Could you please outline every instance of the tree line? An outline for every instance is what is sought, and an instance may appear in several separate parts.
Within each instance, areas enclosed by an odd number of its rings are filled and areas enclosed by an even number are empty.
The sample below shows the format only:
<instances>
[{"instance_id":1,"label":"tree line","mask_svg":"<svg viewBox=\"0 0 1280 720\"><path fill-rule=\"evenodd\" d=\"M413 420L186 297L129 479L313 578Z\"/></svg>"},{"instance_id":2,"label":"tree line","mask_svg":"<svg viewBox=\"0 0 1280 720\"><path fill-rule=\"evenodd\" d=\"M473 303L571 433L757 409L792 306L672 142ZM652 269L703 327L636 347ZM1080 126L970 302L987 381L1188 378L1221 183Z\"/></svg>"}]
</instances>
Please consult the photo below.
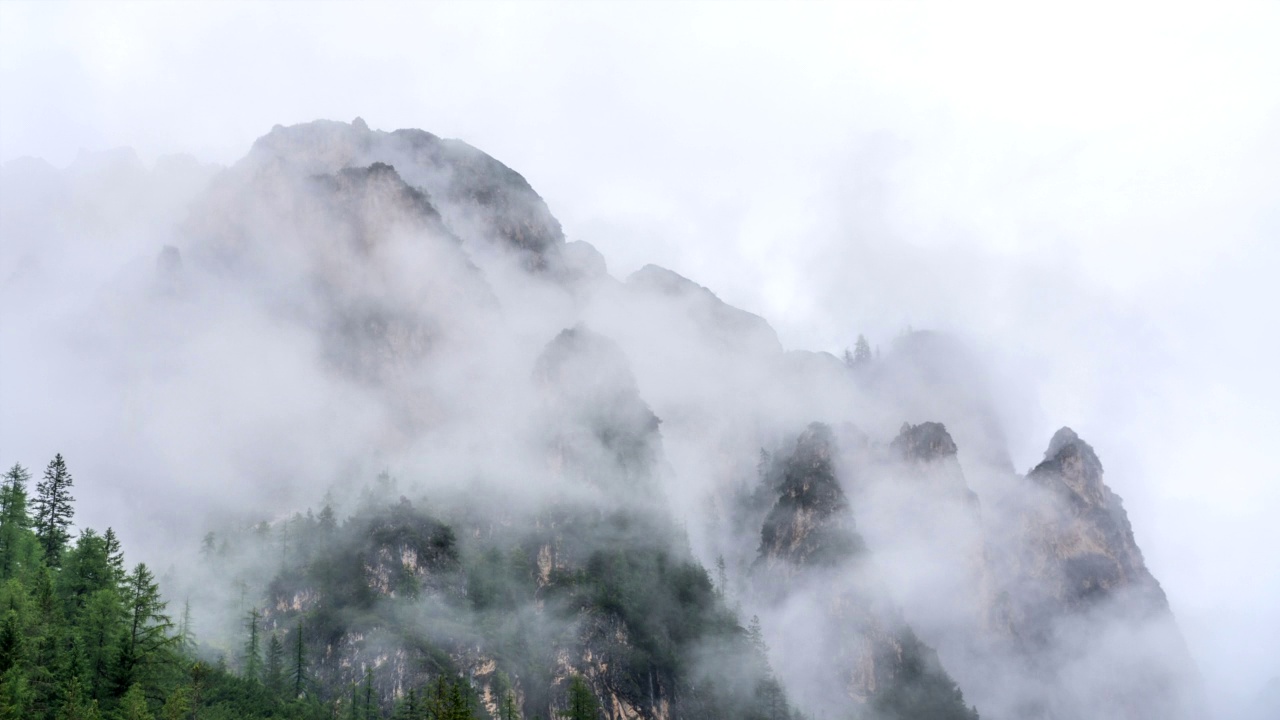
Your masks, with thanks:
<instances>
[{"instance_id":1,"label":"tree line","mask_svg":"<svg viewBox=\"0 0 1280 720\"><path fill-rule=\"evenodd\" d=\"M18 463L4 473L0 487L0 720L253 720L261 717L295 720L395 718L399 720L470 720L490 717L475 699L475 692L466 679L441 675L428 687L408 691L388 713L373 693L370 674L347 692L317 687L311 681L302 621L287 634L273 633L264 640L260 613L254 609L247 619L245 647L237 671L229 668L225 658L203 658L192 631L189 607L185 605L176 623L153 573L143 562L128 567L116 531L74 528L73 477L60 453L49 463L31 495L31 473ZM569 689L568 720L597 720L598 702L581 678L574 678ZM510 684L499 682L498 715L502 720L521 718Z\"/></svg>"}]
</instances>

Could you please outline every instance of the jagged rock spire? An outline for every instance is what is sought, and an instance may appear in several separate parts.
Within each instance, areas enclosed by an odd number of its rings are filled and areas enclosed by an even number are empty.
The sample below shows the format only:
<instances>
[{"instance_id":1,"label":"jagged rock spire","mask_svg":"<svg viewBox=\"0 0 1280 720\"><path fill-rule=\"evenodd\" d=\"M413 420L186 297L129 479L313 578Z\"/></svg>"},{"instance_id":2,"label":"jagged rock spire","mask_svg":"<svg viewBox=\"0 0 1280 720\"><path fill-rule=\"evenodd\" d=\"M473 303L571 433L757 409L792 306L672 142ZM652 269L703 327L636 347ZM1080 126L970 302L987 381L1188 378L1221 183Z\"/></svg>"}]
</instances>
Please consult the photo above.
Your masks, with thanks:
<instances>
[{"instance_id":1,"label":"jagged rock spire","mask_svg":"<svg viewBox=\"0 0 1280 720\"><path fill-rule=\"evenodd\" d=\"M823 423L812 423L798 438L791 453L776 459L770 473L780 496L765 520L761 535L760 558L765 562L781 560L796 566L833 565L862 552L863 541L854 530L849 504L837 480L833 462L835 443L831 429Z\"/></svg>"}]
</instances>

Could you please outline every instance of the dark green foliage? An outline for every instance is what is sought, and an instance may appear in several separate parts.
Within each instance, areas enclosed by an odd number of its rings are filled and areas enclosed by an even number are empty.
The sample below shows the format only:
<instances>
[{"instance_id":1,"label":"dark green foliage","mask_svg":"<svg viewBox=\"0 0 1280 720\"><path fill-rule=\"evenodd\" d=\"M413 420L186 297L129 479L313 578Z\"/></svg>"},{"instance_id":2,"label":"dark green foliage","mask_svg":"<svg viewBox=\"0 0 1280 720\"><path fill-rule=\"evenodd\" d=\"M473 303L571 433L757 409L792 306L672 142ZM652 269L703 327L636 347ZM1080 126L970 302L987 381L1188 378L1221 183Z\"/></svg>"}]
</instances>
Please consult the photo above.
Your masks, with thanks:
<instances>
[{"instance_id":1,"label":"dark green foliage","mask_svg":"<svg viewBox=\"0 0 1280 720\"><path fill-rule=\"evenodd\" d=\"M116 674L117 688L122 691L139 681L147 688L158 687L162 678L161 668L176 661L174 650L177 641L169 634L173 624L164 612L167 603L161 600L158 586L146 565L139 563L127 577L122 591L125 613L125 627Z\"/></svg>"},{"instance_id":2,"label":"dark green foliage","mask_svg":"<svg viewBox=\"0 0 1280 720\"><path fill-rule=\"evenodd\" d=\"M242 662L242 676L253 683L262 680L262 657L260 640L261 614L255 606L250 611L246 619L247 634Z\"/></svg>"},{"instance_id":3,"label":"dark green foliage","mask_svg":"<svg viewBox=\"0 0 1280 720\"><path fill-rule=\"evenodd\" d=\"M201 549L211 571L253 556L272 568L227 575L227 596L248 609L238 675L222 661L200 662L193 634L190 603L175 628L157 582L144 564L126 573L118 537L87 529L50 564L31 527L20 478L0 488L0 550L13 549L0 590L0 718L74 718L180 720L317 719L488 720L477 685L455 659L464 648L476 647L497 662L489 690L497 720L543 717L554 707L567 707L572 718L599 718L598 699L580 678L565 689L554 678L558 651L594 652L609 662L608 672L590 675L598 691L647 709L662 701L683 717L765 720L752 706L774 704L786 713L786 698L709 578L684 547L669 542L679 531L641 513L605 515L566 509L545 522L555 535L539 530L482 536L469 526L461 541L452 528L403 500L386 506L371 501L341 524L330 510L288 518L288 550L281 547L282 526L260 523L208 538ZM366 659L403 652L405 675L394 677ZM549 573L535 558L553 544L561 554ZM702 677L699 668L723 666L736 680ZM347 648L366 657L353 664ZM395 697L396 686L414 689ZM704 658L708 646L720 655Z\"/></svg>"},{"instance_id":4,"label":"dark green foliage","mask_svg":"<svg viewBox=\"0 0 1280 720\"><path fill-rule=\"evenodd\" d=\"M150 709L144 692L141 685L134 684L121 699L117 712L119 720L154 720L154 716Z\"/></svg>"},{"instance_id":5,"label":"dark green foliage","mask_svg":"<svg viewBox=\"0 0 1280 720\"><path fill-rule=\"evenodd\" d=\"M494 690L497 700L498 714L496 720L519 720L520 712L514 690L506 673L498 670L494 679Z\"/></svg>"},{"instance_id":6,"label":"dark green foliage","mask_svg":"<svg viewBox=\"0 0 1280 720\"><path fill-rule=\"evenodd\" d=\"M259 684L246 682L222 669L194 661L189 612L184 608L182 629L176 632L167 614L158 583L143 563L126 573L120 542L112 529L103 534L85 528L71 548L65 544L71 538L60 518L70 520L70 476L58 456L41 482L43 525L28 514L25 470L15 465L0 484L0 720L210 720L318 720L330 718L329 708L316 701L297 700L290 686L274 696ZM44 540L59 537L55 553L50 554Z\"/></svg>"},{"instance_id":7,"label":"dark green foliage","mask_svg":"<svg viewBox=\"0 0 1280 720\"><path fill-rule=\"evenodd\" d=\"M598 701L582 676L574 674L571 679L568 691L568 701L566 710L560 714L566 720L599 720L600 714Z\"/></svg>"},{"instance_id":8,"label":"dark green foliage","mask_svg":"<svg viewBox=\"0 0 1280 720\"><path fill-rule=\"evenodd\" d=\"M45 561L52 567L60 566L62 552L71 535L69 529L74 512L71 504L75 501L69 492L74 482L61 455L57 454L47 467L43 479L38 483L36 499L33 504L35 533L44 553Z\"/></svg>"},{"instance_id":9,"label":"dark green foliage","mask_svg":"<svg viewBox=\"0 0 1280 720\"><path fill-rule=\"evenodd\" d=\"M29 526L27 484L30 478L29 472L19 464L15 464L3 477L3 485L0 485L0 578L10 578L24 567L31 565L31 556L35 550L34 538L27 532Z\"/></svg>"},{"instance_id":10,"label":"dark green foliage","mask_svg":"<svg viewBox=\"0 0 1280 720\"><path fill-rule=\"evenodd\" d=\"M304 640L303 624L300 620L297 626L295 634L292 668L290 675L293 699L302 698L307 686L308 670Z\"/></svg>"},{"instance_id":11,"label":"dark green foliage","mask_svg":"<svg viewBox=\"0 0 1280 720\"><path fill-rule=\"evenodd\" d=\"M278 633L272 633L267 646L263 679L268 691L273 695L282 695L286 688L284 658L284 647Z\"/></svg>"},{"instance_id":12,"label":"dark green foliage","mask_svg":"<svg viewBox=\"0 0 1280 720\"><path fill-rule=\"evenodd\" d=\"M104 546L107 559L107 563L113 582L118 585L123 583L126 573L126 568L120 542L113 529L109 527L103 536Z\"/></svg>"}]
</instances>

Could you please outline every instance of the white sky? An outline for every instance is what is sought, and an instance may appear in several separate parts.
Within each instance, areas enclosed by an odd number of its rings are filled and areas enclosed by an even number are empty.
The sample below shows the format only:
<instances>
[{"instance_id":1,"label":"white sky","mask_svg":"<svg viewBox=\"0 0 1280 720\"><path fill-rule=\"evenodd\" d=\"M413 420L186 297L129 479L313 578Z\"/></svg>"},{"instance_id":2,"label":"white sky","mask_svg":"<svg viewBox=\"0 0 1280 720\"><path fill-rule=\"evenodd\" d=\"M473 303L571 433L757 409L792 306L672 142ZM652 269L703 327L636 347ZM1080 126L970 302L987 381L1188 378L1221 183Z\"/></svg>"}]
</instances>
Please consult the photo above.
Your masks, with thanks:
<instances>
[{"instance_id":1,"label":"white sky","mask_svg":"<svg viewBox=\"0 0 1280 720\"><path fill-rule=\"evenodd\" d=\"M1056 427L1069 423L1097 448L1211 683L1231 697L1249 695L1280 670L1280 463L1280 381L1276 376L1280 255L1280 6L1048 4L596 4L146 3L28 4L0 1L0 161L31 154L65 166L80 150L129 145L147 159L178 151L229 164L274 124L362 116L374 128L416 127L469 141L521 172L548 201L570 237L595 243L618 276L650 261L670 267L772 321L787 346L840 351L859 331L884 344L907 325L955 330L970 338L1008 384L1014 461L1029 468Z\"/></svg>"}]
</instances>

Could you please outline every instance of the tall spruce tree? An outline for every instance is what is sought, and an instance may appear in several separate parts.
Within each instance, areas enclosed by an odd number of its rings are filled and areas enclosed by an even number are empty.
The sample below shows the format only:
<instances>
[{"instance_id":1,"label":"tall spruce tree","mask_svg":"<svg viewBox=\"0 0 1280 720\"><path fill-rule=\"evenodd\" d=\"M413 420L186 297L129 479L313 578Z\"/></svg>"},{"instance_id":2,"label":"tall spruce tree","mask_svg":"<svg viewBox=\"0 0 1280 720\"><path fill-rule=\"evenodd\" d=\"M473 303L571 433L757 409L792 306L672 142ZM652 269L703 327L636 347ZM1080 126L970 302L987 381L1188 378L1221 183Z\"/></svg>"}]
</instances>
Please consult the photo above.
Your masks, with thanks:
<instances>
[{"instance_id":1,"label":"tall spruce tree","mask_svg":"<svg viewBox=\"0 0 1280 720\"><path fill-rule=\"evenodd\" d=\"M856 338L855 348L853 354L853 364L858 365L863 365L869 362L872 358L870 345L866 338L861 334Z\"/></svg>"},{"instance_id":2,"label":"tall spruce tree","mask_svg":"<svg viewBox=\"0 0 1280 720\"><path fill-rule=\"evenodd\" d=\"M248 635L245 646L243 662L243 678L255 682L262 681L262 657L260 639L260 626L261 614L255 606L250 611L246 620Z\"/></svg>"},{"instance_id":3,"label":"tall spruce tree","mask_svg":"<svg viewBox=\"0 0 1280 720\"><path fill-rule=\"evenodd\" d=\"M295 699L303 697L306 688L307 676L307 667L305 654L304 633L304 624L300 620L296 630L293 657L293 668L291 676L293 687L293 695Z\"/></svg>"},{"instance_id":4,"label":"tall spruce tree","mask_svg":"<svg viewBox=\"0 0 1280 720\"><path fill-rule=\"evenodd\" d=\"M196 642L191 620L191 608L189 598L184 598L183 609L175 640L179 650L183 653L189 655L193 655L196 648Z\"/></svg>"},{"instance_id":5,"label":"tall spruce tree","mask_svg":"<svg viewBox=\"0 0 1280 720\"><path fill-rule=\"evenodd\" d=\"M267 646L264 676L264 683L269 691L273 696L282 694L285 689L284 646L277 632L272 632Z\"/></svg>"},{"instance_id":6,"label":"tall spruce tree","mask_svg":"<svg viewBox=\"0 0 1280 720\"><path fill-rule=\"evenodd\" d=\"M35 512L34 529L43 549L46 562L53 567L60 567L61 554L71 537L69 529L74 512L72 505L74 499L69 492L74 482L60 453L48 464L43 478L37 485L37 494L33 504Z\"/></svg>"},{"instance_id":7,"label":"tall spruce tree","mask_svg":"<svg viewBox=\"0 0 1280 720\"><path fill-rule=\"evenodd\" d=\"M107 560L116 584L121 585L125 580L127 573L120 541L113 528L108 527L103 537L107 555Z\"/></svg>"},{"instance_id":8,"label":"tall spruce tree","mask_svg":"<svg viewBox=\"0 0 1280 720\"><path fill-rule=\"evenodd\" d=\"M599 720L599 707L597 699L581 675L573 675L569 687L568 707L560 716L566 720Z\"/></svg>"},{"instance_id":9,"label":"tall spruce tree","mask_svg":"<svg viewBox=\"0 0 1280 720\"><path fill-rule=\"evenodd\" d=\"M509 678L505 672L499 670L495 676L495 689L497 696L498 720L519 720L520 714L516 697Z\"/></svg>"},{"instance_id":10,"label":"tall spruce tree","mask_svg":"<svg viewBox=\"0 0 1280 720\"><path fill-rule=\"evenodd\" d=\"M376 720L379 714L377 703L374 700L374 692L372 676L372 668L366 668L363 693L364 697L363 712L363 717L367 720Z\"/></svg>"},{"instance_id":11,"label":"tall spruce tree","mask_svg":"<svg viewBox=\"0 0 1280 720\"><path fill-rule=\"evenodd\" d=\"M30 473L20 465L16 464L3 476L3 483L0 487L0 579L7 579L13 576L22 564L20 559L22 555L30 555L30 551L23 553L23 545L31 542L31 535L29 531L30 519L27 513L27 484L30 479Z\"/></svg>"},{"instance_id":12,"label":"tall spruce tree","mask_svg":"<svg viewBox=\"0 0 1280 720\"><path fill-rule=\"evenodd\" d=\"M30 479L30 472L20 464L16 463L4 474L0 490L0 518L6 517L9 509L10 495L10 490L16 488L22 491L24 498L27 485Z\"/></svg>"},{"instance_id":13,"label":"tall spruce tree","mask_svg":"<svg viewBox=\"0 0 1280 720\"><path fill-rule=\"evenodd\" d=\"M93 697L102 698L111 690L114 672L119 665L124 625L123 605L115 586L95 591L87 601L78 621L81 640L86 656L86 666L89 690Z\"/></svg>"},{"instance_id":14,"label":"tall spruce tree","mask_svg":"<svg viewBox=\"0 0 1280 720\"><path fill-rule=\"evenodd\" d=\"M127 578L123 590L127 626L124 633L117 673L117 688L122 692L137 681L148 686L158 679L161 669L173 661L172 653L174 640L168 635L173 623L164 612L167 603L161 600L158 585L145 564L139 563Z\"/></svg>"},{"instance_id":15,"label":"tall spruce tree","mask_svg":"<svg viewBox=\"0 0 1280 720\"><path fill-rule=\"evenodd\" d=\"M154 716L150 711L144 691L140 684L133 684L121 699L117 711L117 717L121 720L154 720Z\"/></svg>"}]
</instances>

